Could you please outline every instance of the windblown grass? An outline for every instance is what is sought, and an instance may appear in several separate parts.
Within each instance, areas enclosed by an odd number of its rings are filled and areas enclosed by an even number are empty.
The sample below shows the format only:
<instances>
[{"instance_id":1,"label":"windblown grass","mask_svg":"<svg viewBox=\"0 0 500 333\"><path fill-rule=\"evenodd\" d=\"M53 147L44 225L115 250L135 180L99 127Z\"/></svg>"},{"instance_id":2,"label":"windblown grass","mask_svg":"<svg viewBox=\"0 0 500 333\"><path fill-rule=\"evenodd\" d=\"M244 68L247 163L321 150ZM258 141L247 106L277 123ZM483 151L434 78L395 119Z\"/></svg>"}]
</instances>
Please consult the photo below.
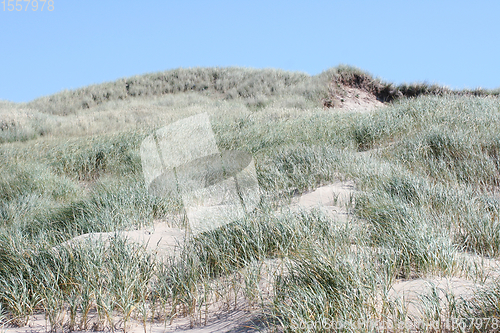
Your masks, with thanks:
<instances>
[{"instance_id":1,"label":"windblown grass","mask_svg":"<svg viewBox=\"0 0 500 333\"><path fill-rule=\"evenodd\" d=\"M394 280L431 276L466 276L484 284L479 268L464 264L463 255L469 253L493 259L500 255L499 187L500 103L495 92L454 92L427 84L395 87L354 68L340 67L315 76L272 70L245 70L232 68L182 69L126 79L65 92L21 105L0 103L2 127L0 143L0 324L25 325L33 314L43 312L52 330L127 329L130 321L170 323L177 316L189 316L193 325L204 324L215 308L233 309L243 299L247 305L262 308L271 328L288 331L323 331L322 322L388 321L398 313L403 321L408 319L385 297ZM253 155L263 199L259 207L245 218L188 240L175 256L166 259L150 254L145 247L117 238L110 241L92 240L64 247L61 243L85 233L140 228L179 210L179 203L169 198L161 199L148 194L143 184L139 147L144 138L162 125L200 112L208 112L219 148L246 151ZM349 221L337 221L317 211L296 213L281 209L293 196L340 179L354 179L358 191ZM362 88L391 103L366 115L324 108L344 84ZM498 288L493 284L467 304L458 305L454 315L480 314L497 318Z\"/></svg>"}]
</instances>

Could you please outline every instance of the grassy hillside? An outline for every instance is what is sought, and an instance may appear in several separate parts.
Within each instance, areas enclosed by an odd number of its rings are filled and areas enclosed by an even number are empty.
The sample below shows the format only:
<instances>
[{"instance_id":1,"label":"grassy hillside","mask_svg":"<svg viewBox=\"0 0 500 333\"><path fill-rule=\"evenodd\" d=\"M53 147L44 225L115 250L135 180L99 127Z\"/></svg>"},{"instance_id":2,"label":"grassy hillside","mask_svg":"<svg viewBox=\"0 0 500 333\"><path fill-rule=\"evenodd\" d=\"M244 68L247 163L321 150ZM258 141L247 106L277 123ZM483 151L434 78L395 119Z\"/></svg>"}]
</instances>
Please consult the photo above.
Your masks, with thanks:
<instances>
[{"instance_id":1,"label":"grassy hillside","mask_svg":"<svg viewBox=\"0 0 500 333\"><path fill-rule=\"evenodd\" d=\"M0 323L25 326L32 314L44 312L52 330L96 329L118 326L125 329L128 320L169 323L175 316L189 316L194 324L202 324L214 302L231 308L241 296L251 308L260 309L272 329L290 331L322 331L321 326L299 326L303 323L408 320L400 306L387 298L387 292L396 280L434 276L461 277L483 286L468 303L456 299L445 318L499 317L500 284L485 277L484 262L500 257L500 100L497 91L456 91L424 84L393 86L357 69L340 66L315 76L281 71L228 68L181 69L135 77L63 92L24 104L0 103ZM117 239L113 242L89 241L73 247L57 247L63 242L85 233L138 229L165 218L178 208L178 201L148 195L144 185L139 149L143 139L167 123L207 111L219 148L250 152L254 158L263 199L253 214L224 227L190 239L179 254L181 260L164 260L148 253L145 248ZM273 214L276 209L290 202L292 196L335 181L353 179L357 190L349 221L333 220L320 212ZM342 110L344 90L352 87L368 92L386 105L369 113ZM428 321L438 318L435 303L422 301ZM262 291L261 279L270 275L269 295ZM92 324L89 317L94 312L98 313ZM279 266L271 275L269 266Z\"/></svg>"}]
</instances>

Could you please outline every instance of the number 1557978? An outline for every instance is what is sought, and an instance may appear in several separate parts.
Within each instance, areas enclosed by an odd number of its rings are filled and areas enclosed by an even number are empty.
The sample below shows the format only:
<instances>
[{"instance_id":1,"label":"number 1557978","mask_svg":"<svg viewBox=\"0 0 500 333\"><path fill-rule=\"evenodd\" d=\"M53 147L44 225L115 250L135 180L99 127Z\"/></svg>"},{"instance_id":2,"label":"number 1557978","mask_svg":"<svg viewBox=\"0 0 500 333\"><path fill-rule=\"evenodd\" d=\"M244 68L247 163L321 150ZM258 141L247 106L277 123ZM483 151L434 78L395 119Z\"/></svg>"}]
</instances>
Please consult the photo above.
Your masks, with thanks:
<instances>
[{"instance_id":1,"label":"number 1557978","mask_svg":"<svg viewBox=\"0 0 500 333\"><path fill-rule=\"evenodd\" d=\"M2 5L3 11L28 11L29 9L32 11L42 11L45 9L49 11L54 11L54 0L3 0L0 2Z\"/></svg>"}]
</instances>

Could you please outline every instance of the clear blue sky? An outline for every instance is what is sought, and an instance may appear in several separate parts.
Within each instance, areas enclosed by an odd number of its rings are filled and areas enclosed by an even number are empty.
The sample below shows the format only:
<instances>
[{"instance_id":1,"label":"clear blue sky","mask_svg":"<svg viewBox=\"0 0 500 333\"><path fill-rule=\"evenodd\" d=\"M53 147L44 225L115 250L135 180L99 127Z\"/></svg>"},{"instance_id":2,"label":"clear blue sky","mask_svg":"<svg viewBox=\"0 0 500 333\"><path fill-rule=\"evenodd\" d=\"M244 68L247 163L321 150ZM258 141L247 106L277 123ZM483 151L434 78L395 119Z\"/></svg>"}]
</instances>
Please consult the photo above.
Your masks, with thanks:
<instances>
[{"instance_id":1,"label":"clear blue sky","mask_svg":"<svg viewBox=\"0 0 500 333\"><path fill-rule=\"evenodd\" d=\"M240 66L258 68L277 68L315 74L341 63L356 66L384 79L395 83L424 81L446 85L452 88L500 88L500 1L355 1L236 1L134 1L54 0L54 11L46 11L7 11L0 2L0 99L22 102L63 90L140 74L182 67L213 66Z\"/></svg>"}]
</instances>

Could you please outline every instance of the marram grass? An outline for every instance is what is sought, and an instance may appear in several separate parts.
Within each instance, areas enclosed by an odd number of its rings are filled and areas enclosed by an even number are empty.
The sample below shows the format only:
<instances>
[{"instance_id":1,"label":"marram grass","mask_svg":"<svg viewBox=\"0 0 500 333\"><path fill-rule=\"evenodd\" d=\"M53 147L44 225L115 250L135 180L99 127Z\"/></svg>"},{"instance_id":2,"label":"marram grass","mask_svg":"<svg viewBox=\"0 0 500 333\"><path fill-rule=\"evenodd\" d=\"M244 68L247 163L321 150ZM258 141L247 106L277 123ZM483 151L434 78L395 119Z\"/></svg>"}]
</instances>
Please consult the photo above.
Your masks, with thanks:
<instances>
[{"instance_id":1,"label":"marram grass","mask_svg":"<svg viewBox=\"0 0 500 333\"><path fill-rule=\"evenodd\" d=\"M494 92L454 92L426 85L389 86L356 69L340 67L315 76L271 70L213 69L178 70L121 80L61 93L22 105L1 103L0 172L0 325L25 326L34 313L44 313L51 331L119 329L126 331L132 322L168 324L178 316L188 316L193 325L203 325L214 310L236 308L242 298L247 306L261 309L269 330L301 331L322 331L321 322L372 320L408 320L403 309L386 298L393 281L431 276L467 276L479 283L485 282L479 267L464 264L462 257L472 254L491 260L500 255L499 182L500 102ZM219 148L249 152L253 155L263 199L256 210L243 219L191 239L170 260L149 254L145 247L116 238L109 241L94 239L69 247L60 244L83 233L136 229L147 226L180 209L178 201L148 195L143 183L139 147L142 140L164 124L201 112L208 112ZM357 189L349 221L334 220L318 211L303 213L280 211L296 195L344 178L354 180ZM334 89L328 82L357 84L394 101L370 113L356 113L322 107ZM498 318L499 287L491 283L468 303L457 302L452 316L487 316ZM436 302L431 296L422 304L431 318Z\"/></svg>"}]
</instances>

